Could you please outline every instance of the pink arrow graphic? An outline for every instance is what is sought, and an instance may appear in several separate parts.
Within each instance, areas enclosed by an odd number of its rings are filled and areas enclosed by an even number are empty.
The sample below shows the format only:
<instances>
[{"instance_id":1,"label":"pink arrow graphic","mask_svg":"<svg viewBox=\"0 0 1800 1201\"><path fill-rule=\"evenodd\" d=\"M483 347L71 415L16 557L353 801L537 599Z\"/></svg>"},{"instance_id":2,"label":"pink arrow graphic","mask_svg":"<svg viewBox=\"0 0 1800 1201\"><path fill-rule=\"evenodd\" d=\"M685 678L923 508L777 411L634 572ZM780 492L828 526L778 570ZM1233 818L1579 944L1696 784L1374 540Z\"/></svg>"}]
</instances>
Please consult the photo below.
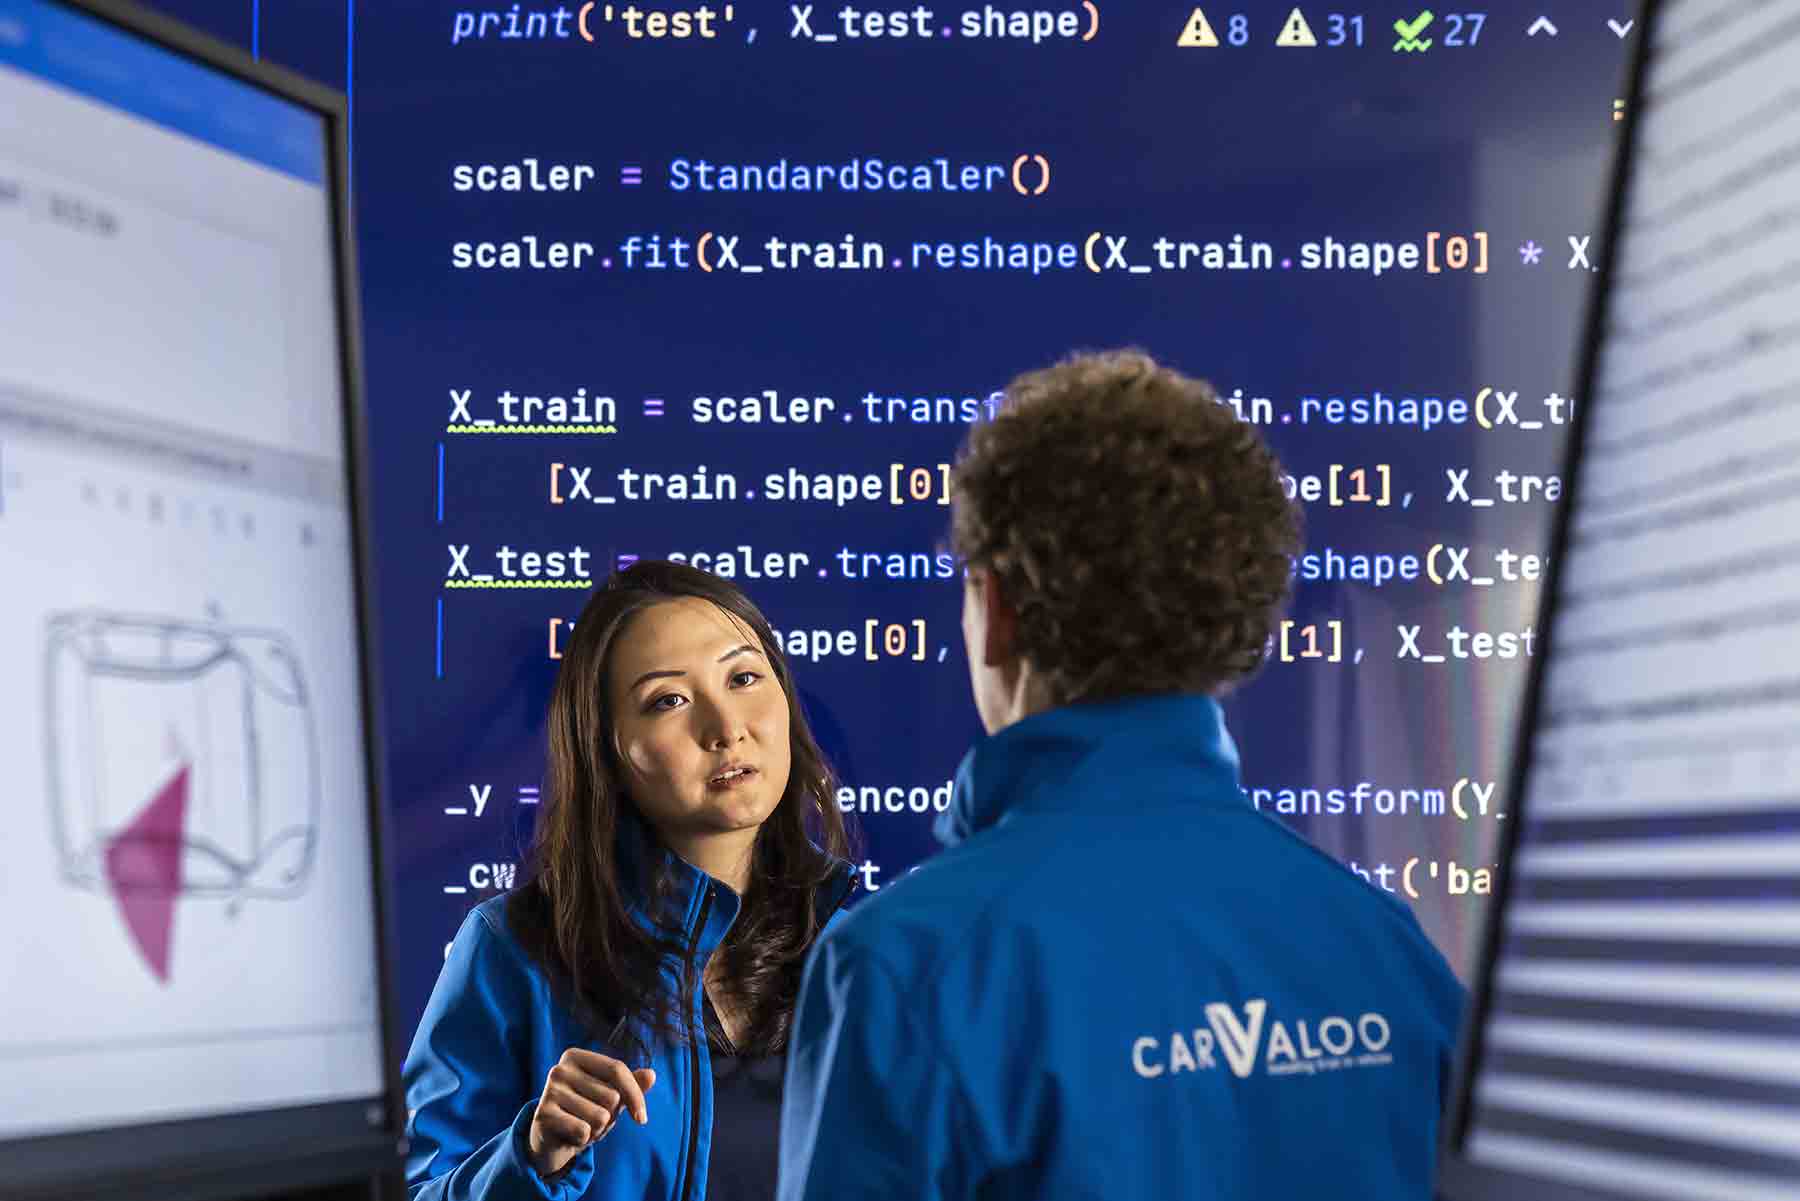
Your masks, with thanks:
<instances>
[{"instance_id":1,"label":"pink arrow graphic","mask_svg":"<svg viewBox=\"0 0 1800 1201\"><path fill-rule=\"evenodd\" d=\"M192 765L184 763L174 777L156 794L129 826L119 833L107 849L105 859L107 877L126 924L149 967L165 984L168 980L174 912L181 890L182 841Z\"/></svg>"}]
</instances>

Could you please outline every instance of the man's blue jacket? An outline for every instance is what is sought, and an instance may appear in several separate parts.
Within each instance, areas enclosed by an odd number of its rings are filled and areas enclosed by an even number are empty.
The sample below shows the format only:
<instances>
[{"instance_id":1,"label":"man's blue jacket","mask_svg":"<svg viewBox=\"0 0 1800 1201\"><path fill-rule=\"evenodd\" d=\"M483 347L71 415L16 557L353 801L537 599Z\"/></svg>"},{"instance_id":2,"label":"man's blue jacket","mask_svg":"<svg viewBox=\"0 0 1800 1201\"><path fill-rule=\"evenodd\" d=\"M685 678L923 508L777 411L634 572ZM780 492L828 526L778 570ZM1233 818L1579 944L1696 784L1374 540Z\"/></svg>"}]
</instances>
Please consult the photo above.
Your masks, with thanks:
<instances>
[{"instance_id":1,"label":"man's blue jacket","mask_svg":"<svg viewBox=\"0 0 1800 1201\"><path fill-rule=\"evenodd\" d=\"M1431 1195L1440 1104L1448 1082L1464 990L1408 910L1243 800L1236 753L1216 701L1197 695L1160 695L1060 708L1030 717L977 744L963 762L937 834L950 848L865 900L817 944L808 965L790 1047L782 1119L780 1201L871 1199L1318 1201L1426 1201Z\"/></svg>"},{"instance_id":2,"label":"man's blue jacket","mask_svg":"<svg viewBox=\"0 0 1800 1201\"><path fill-rule=\"evenodd\" d=\"M623 1054L586 1030L552 990L547 975L531 961L508 926L505 895L482 903L461 924L401 1070L409 1111L406 1169L410 1201L697 1201L706 1196L713 1118L713 1077L704 1033L687 1048L653 1044L651 1059L627 1066L654 1068L657 1078L646 1096L647 1125L625 1116L551 1181L541 1180L528 1161L528 1133L550 1070L568 1047L578 1046L617 1058ZM675 870L688 955L700 965L723 940L741 906L736 892L651 842L641 821L629 814L620 826L619 851L625 880L635 879L644 856L660 856ZM833 914L854 888L854 868L842 861L817 896L818 913ZM702 1030L703 993L696 982L685 999L692 1030ZM665 967L665 983L679 988L683 965L672 955Z\"/></svg>"}]
</instances>

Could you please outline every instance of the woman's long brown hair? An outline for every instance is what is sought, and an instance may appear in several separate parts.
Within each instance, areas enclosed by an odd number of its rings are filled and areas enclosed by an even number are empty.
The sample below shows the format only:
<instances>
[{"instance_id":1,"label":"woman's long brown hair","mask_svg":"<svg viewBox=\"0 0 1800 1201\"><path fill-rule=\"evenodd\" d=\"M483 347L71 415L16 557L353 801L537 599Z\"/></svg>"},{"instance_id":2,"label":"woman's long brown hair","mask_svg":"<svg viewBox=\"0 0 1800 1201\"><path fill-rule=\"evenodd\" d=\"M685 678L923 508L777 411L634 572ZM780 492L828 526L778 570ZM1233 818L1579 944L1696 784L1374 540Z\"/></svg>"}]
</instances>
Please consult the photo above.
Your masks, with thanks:
<instances>
[{"instance_id":1,"label":"woman's long brown hair","mask_svg":"<svg viewBox=\"0 0 1800 1201\"><path fill-rule=\"evenodd\" d=\"M683 953L683 914L673 909L676 870L665 855L647 855L643 878L627 881L618 853L620 828L631 806L617 759L606 680L614 643L638 612L682 597L704 598L752 628L789 702L791 765L787 788L754 843L750 883L739 915L719 952L723 988L748 1019L734 1049L743 1055L768 1055L785 1049L806 952L828 915L816 911L815 892L832 874L832 859L850 855L850 832L835 802L836 781L805 721L789 669L770 625L744 593L728 581L683 564L644 560L610 577L581 612L566 645L549 707L544 798L519 884L507 901L509 925L580 1021L634 1064L647 1057L649 1040L686 1046L682 1003L698 982L679 973ZM661 845L646 822L648 845ZM683 980L679 995L671 990L670 979ZM649 922L634 920L633 905Z\"/></svg>"}]
</instances>

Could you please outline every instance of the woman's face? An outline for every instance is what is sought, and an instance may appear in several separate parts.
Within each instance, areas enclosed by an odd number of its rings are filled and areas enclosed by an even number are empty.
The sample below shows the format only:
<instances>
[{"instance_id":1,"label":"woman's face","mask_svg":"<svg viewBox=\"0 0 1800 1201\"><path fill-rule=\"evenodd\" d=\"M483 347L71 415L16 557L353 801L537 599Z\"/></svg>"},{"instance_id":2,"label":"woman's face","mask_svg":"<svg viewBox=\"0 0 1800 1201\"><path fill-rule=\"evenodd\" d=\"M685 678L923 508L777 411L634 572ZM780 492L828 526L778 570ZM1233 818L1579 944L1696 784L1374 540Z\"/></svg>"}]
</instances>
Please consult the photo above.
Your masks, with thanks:
<instances>
[{"instance_id":1,"label":"woman's face","mask_svg":"<svg viewBox=\"0 0 1800 1201\"><path fill-rule=\"evenodd\" d=\"M773 813L787 786L791 764L789 702L753 631L738 618L707 600L683 597L657 604L634 615L615 638L606 685L615 720L613 734L629 793L644 818L668 837L685 838L756 829Z\"/></svg>"}]
</instances>

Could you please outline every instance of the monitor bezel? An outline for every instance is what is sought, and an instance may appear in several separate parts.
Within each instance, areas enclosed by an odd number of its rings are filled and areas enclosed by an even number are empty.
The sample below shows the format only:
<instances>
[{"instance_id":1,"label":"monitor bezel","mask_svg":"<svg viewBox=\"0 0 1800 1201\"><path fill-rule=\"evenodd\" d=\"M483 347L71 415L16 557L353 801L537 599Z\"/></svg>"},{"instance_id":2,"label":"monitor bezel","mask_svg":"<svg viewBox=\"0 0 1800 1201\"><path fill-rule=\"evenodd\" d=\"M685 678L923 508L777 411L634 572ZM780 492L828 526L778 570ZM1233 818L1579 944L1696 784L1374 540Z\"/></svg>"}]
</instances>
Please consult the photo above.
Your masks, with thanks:
<instances>
[{"instance_id":1,"label":"monitor bezel","mask_svg":"<svg viewBox=\"0 0 1800 1201\"><path fill-rule=\"evenodd\" d=\"M23 1201L73 1196L133 1197L149 1201L209 1201L231 1197L244 1198L356 1180L398 1179L405 1148L405 1111L395 1047L396 1016L390 966L391 902L384 802L386 771L379 671L369 477L369 451L348 140L349 110L346 95L129 0L46 0L78 14L88 16L315 113L323 121L333 254L346 491L350 518L368 830L382 1093L355 1102L381 1106L381 1121L359 1134L294 1146L291 1139L261 1143L234 1153L167 1158L112 1173L83 1161L67 1182L45 1182L15 1193L21 1182L9 1182L7 1193ZM140 1133L164 1147L178 1141L183 1128L303 1112L310 1106L289 1106L224 1116L138 1124L5 1140L15 1145Z\"/></svg>"},{"instance_id":2,"label":"monitor bezel","mask_svg":"<svg viewBox=\"0 0 1800 1201\"><path fill-rule=\"evenodd\" d=\"M1530 661L1514 734L1507 793L1508 819L1504 825L1494 892L1484 920L1480 950L1459 1041L1454 1082L1440 1128L1438 1156L1438 1196L1444 1201L1510 1201L1527 1191L1537 1201L1616 1201L1617 1194L1470 1161L1463 1153L1473 1115L1473 1082L1480 1060L1519 836L1525 822L1523 797L1531 766L1532 733L1536 728L1543 696L1544 675L1554 650L1555 600L1560 588L1565 549L1580 490L1580 454L1590 422L1592 397L1617 253L1616 233L1628 198L1638 134L1640 102L1655 29L1660 28L1661 0L1643 0L1637 13L1637 37L1624 82L1625 112L1609 175L1602 216L1599 258L1588 295L1573 392L1578 402L1562 461L1563 500L1552 524L1548 566L1535 617L1539 652Z\"/></svg>"}]
</instances>

